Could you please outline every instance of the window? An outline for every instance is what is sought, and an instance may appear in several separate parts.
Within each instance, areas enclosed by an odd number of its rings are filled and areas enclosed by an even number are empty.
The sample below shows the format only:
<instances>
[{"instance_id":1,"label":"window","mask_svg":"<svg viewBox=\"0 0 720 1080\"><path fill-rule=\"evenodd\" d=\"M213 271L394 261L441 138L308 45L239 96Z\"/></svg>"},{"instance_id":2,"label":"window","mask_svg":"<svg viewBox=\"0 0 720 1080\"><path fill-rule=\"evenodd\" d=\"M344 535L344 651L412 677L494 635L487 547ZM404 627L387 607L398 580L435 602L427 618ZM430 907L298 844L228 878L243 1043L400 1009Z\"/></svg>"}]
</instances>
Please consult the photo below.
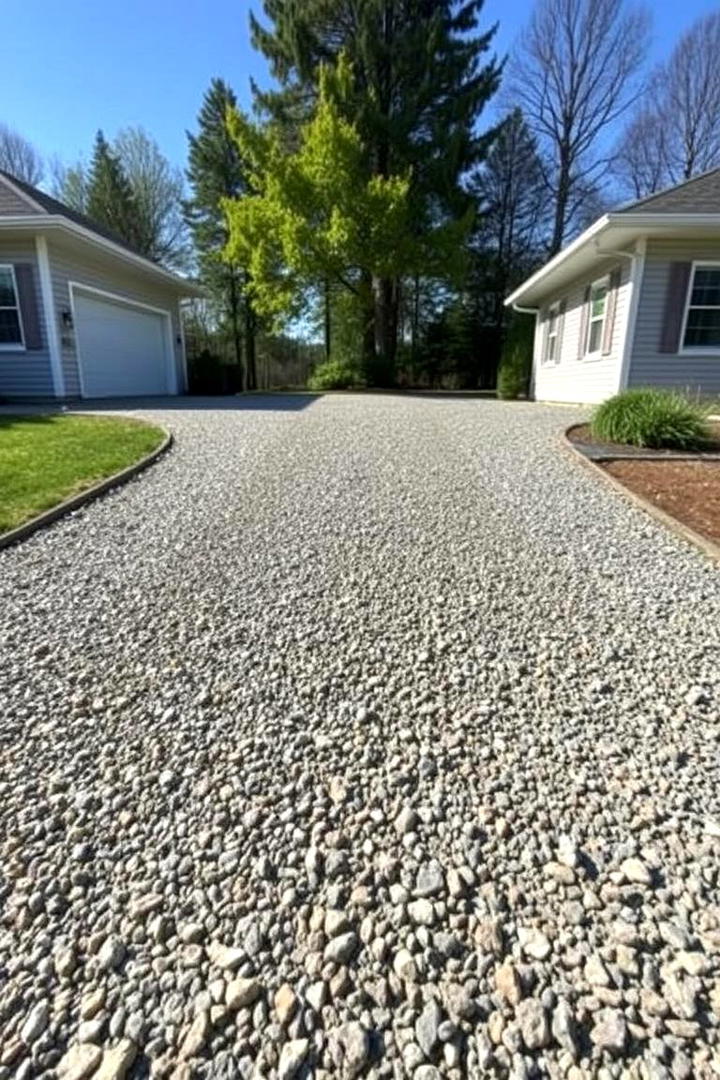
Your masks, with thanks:
<instances>
[{"instance_id":1,"label":"window","mask_svg":"<svg viewBox=\"0 0 720 1080\"><path fill-rule=\"evenodd\" d=\"M585 351L587 355L595 354L601 351L607 304L608 286L608 279L604 278L590 285L587 335Z\"/></svg>"},{"instance_id":2,"label":"window","mask_svg":"<svg viewBox=\"0 0 720 1080\"><path fill-rule=\"evenodd\" d=\"M683 343L683 348L720 350L720 264L695 264L688 294Z\"/></svg>"},{"instance_id":3,"label":"window","mask_svg":"<svg viewBox=\"0 0 720 1080\"><path fill-rule=\"evenodd\" d=\"M558 345L560 314L560 307L558 303L550 307L548 311L546 336L544 362L550 364L559 362Z\"/></svg>"},{"instance_id":4,"label":"window","mask_svg":"<svg viewBox=\"0 0 720 1080\"><path fill-rule=\"evenodd\" d=\"M24 347L24 343L14 268L10 265L0 265L0 348Z\"/></svg>"}]
</instances>

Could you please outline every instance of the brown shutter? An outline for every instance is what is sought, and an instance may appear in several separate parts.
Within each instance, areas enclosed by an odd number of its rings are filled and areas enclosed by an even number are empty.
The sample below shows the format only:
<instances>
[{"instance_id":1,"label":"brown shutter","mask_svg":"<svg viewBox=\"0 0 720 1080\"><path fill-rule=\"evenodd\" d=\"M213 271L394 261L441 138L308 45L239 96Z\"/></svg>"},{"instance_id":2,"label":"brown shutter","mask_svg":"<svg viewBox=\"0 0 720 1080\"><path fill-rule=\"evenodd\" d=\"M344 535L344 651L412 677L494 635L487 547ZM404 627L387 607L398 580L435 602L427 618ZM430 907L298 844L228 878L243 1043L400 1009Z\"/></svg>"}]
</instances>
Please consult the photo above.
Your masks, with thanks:
<instances>
[{"instance_id":1,"label":"brown shutter","mask_svg":"<svg viewBox=\"0 0 720 1080\"><path fill-rule=\"evenodd\" d=\"M578 344L577 358L581 360L585 354L586 337L588 328L589 312L588 306L591 292L591 286L587 285L584 290L583 297L580 321L580 326Z\"/></svg>"},{"instance_id":2,"label":"brown shutter","mask_svg":"<svg viewBox=\"0 0 720 1080\"><path fill-rule=\"evenodd\" d=\"M663 353L677 353L680 345L680 337L691 271L691 264L687 262L674 262L670 264L668 282L665 300L664 315L659 350Z\"/></svg>"},{"instance_id":3,"label":"brown shutter","mask_svg":"<svg viewBox=\"0 0 720 1080\"><path fill-rule=\"evenodd\" d=\"M39 317L39 312L33 264L28 263L14 264L20 311L24 335L25 347L29 350L38 350L43 348L43 343Z\"/></svg>"},{"instance_id":4,"label":"brown shutter","mask_svg":"<svg viewBox=\"0 0 720 1080\"><path fill-rule=\"evenodd\" d=\"M564 328L566 305L566 300L562 299L559 304L557 328L556 345L555 363L561 363L561 358L562 343Z\"/></svg>"},{"instance_id":5,"label":"brown shutter","mask_svg":"<svg viewBox=\"0 0 720 1080\"><path fill-rule=\"evenodd\" d=\"M607 355L612 351L613 334L617 302L617 296L620 283L620 271L617 269L611 272L609 279L609 285L606 303L606 313L603 331L602 354Z\"/></svg>"}]
</instances>

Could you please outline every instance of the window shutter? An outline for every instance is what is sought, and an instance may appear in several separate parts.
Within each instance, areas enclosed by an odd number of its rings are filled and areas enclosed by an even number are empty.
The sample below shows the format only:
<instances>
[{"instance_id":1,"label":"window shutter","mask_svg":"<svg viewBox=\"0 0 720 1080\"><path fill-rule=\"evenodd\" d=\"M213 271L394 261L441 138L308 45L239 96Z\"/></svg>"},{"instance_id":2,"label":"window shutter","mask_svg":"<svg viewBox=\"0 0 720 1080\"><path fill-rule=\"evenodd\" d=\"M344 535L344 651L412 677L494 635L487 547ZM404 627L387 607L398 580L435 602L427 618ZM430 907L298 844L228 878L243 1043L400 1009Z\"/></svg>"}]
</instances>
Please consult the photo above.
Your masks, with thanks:
<instances>
[{"instance_id":1,"label":"window shutter","mask_svg":"<svg viewBox=\"0 0 720 1080\"><path fill-rule=\"evenodd\" d=\"M584 290L581 313L577 355L577 359L581 360L585 353L585 347L588 327L589 305L591 291L591 287L588 283Z\"/></svg>"},{"instance_id":2,"label":"window shutter","mask_svg":"<svg viewBox=\"0 0 720 1080\"><path fill-rule=\"evenodd\" d=\"M29 350L38 350L43 348L43 343L39 315L34 269L33 265L29 263L14 264L15 277L18 293L18 299L24 335L25 347Z\"/></svg>"},{"instance_id":3,"label":"window shutter","mask_svg":"<svg viewBox=\"0 0 720 1080\"><path fill-rule=\"evenodd\" d=\"M555 362L560 364L564 328L566 305L566 300L562 299L559 304L557 331L555 357Z\"/></svg>"},{"instance_id":4,"label":"window shutter","mask_svg":"<svg viewBox=\"0 0 720 1080\"><path fill-rule=\"evenodd\" d=\"M665 298L664 314L659 349L660 353L677 353L680 346L680 337L691 271L691 264L687 262L674 262L670 264L667 290Z\"/></svg>"},{"instance_id":5,"label":"window shutter","mask_svg":"<svg viewBox=\"0 0 720 1080\"><path fill-rule=\"evenodd\" d=\"M617 296L620 283L620 271L617 269L611 272L609 279L609 285L606 303L606 312L603 330L602 355L608 355L612 349L613 334L617 302Z\"/></svg>"}]
</instances>

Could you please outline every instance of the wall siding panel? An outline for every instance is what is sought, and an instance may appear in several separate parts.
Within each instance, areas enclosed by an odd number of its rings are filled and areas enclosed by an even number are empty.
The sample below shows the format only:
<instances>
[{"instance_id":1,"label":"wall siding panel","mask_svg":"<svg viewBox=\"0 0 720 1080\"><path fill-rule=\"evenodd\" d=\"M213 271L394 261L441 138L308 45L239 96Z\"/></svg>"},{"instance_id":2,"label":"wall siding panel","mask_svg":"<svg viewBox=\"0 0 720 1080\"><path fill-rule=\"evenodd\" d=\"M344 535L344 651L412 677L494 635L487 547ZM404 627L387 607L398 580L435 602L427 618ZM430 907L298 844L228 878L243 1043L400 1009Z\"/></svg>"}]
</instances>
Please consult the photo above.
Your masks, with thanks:
<instances>
[{"instance_id":1,"label":"wall siding panel","mask_svg":"<svg viewBox=\"0 0 720 1080\"><path fill-rule=\"evenodd\" d=\"M660 352L661 338L671 263L710 260L720 261L720 242L711 240L650 240L648 243L635 333L628 375L628 385L634 387L651 385L716 396L720 394L720 354L690 355Z\"/></svg>"},{"instance_id":2,"label":"wall siding panel","mask_svg":"<svg viewBox=\"0 0 720 1080\"><path fill-rule=\"evenodd\" d=\"M55 307L59 320L63 311L70 309L70 281L79 283L168 311L171 315L174 356L180 391L184 391L184 376L178 296L174 290L157 283L118 261L89 250L70 249L51 241L49 245L50 266ZM62 363L67 396L81 396L79 376L75 332L61 326Z\"/></svg>"},{"instance_id":3,"label":"wall siding panel","mask_svg":"<svg viewBox=\"0 0 720 1080\"><path fill-rule=\"evenodd\" d=\"M31 237L13 240L0 239L0 264L28 263L33 267L35 290L38 303L38 316L42 346L39 350L12 351L0 350L0 398L36 397L41 398L54 396L50 357L47 345L47 332L41 300L40 286L34 241Z\"/></svg>"},{"instance_id":4,"label":"wall siding panel","mask_svg":"<svg viewBox=\"0 0 720 1080\"><path fill-rule=\"evenodd\" d=\"M620 267L616 261L600 261L592 277L585 276L561 292L546 299L542 310L564 299L566 303L564 326L558 364L545 364L541 361L545 338L543 321L539 318L536 334L533 391L536 400L576 403L597 403L616 393L618 389L623 346L628 315L630 262L625 259ZM610 352L591 361L580 357L580 344L583 302L586 288L589 283L615 270L620 271L620 283L618 288Z\"/></svg>"},{"instance_id":5,"label":"wall siding panel","mask_svg":"<svg viewBox=\"0 0 720 1080\"><path fill-rule=\"evenodd\" d=\"M27 200L20 195L0 176L0 216L37 215L40 211Z\"/></svg>"}]
</instances>

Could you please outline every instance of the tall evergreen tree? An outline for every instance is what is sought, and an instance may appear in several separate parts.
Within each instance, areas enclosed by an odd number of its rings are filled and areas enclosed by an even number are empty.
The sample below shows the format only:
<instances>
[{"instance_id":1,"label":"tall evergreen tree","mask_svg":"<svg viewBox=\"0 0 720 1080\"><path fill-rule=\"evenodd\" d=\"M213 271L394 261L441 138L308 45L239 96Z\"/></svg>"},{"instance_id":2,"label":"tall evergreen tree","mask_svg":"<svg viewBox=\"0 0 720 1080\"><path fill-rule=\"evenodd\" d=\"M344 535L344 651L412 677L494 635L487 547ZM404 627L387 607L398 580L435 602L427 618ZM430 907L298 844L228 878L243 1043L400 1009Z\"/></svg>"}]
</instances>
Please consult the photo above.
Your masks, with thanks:
<instances>
[{"instance_id":1,"label":"tall evergreen tree","mask_svg":"<svg viewBox=\"0 0 720 1080\"><path fill-rule=\"evenodd\" d=\"M514 109L505 119L495 143L482 166L472 176L470 188L478 201L479 214L473 238L473 255L480 271L479 288L487 294L491 309L488 313L499 342L502 337L506 315L503 302L510 290L544 260L544 248L547 242L547 223L552 213L552 203L545 185L544 164L539 155L536 140L530 132L520 109Z\"/></svg>"},{"instance_id":2,"label":"tall evergreen tree","mask_svg":"<svg viewBox=\"0 0 720 1080\"><path fill-rule=\"evenodd\" d=\"M111 149L102 132L98 130L87 180L85 213L99 225L103 225L131 246L137 246L139 242L139 235L131 186L118 158Z\"/></svg>"},{"instance_id":3,"label":"tall evergreen tree","mask_svg":"<svg viewBox=\"0 0 720 1080\"><path fill-rule=\"evenodd\" d=\"M228 238L226 219L221 205L223 199L236 198L247 191L245 170L236 144L229 135L226 123L228 111L237 109L236 95L222 79L214 78L206 93L198 118L198 134L188 133L189 159L187 174L192 194L186 205L186 218L196 250L200 274L229 327L236 364L243 367L243 339L245 344L245 387L253 390L257 384L255 350L256 318L245 288L244 271L238 266L224 260L223 254Z\"/></svg>"},{"instance_id":4,"label":"tall evergreen tree","mask_svg":"<svg viewBox=\"0 0 720 1080\"><path fill-rule=\"evenodd\" d=\"M259 103L289 125L312 100L317 66L346 52L354 73L354 93L343 103L364 144L364 167L374 176L408 175L415 236L429 239L424 264L429 273L445 273L447 253L436 250L431 239L442 236L436 226L444 220L460 221L470 208L462 183L463 176L487 151L493 133L478 133L477 123L485 103L498 87L501 69L494 59L483 63L495 30L479 33L480 0L316 0L264 0L265 24L252 20L254 44L262 50L282 88L279 92L259 95ZM378 275L366 284L373 303L366 320L365 363L384 370L384 380L391 381L396 356L400 279Z\"/></svg>"}]
</instances>

